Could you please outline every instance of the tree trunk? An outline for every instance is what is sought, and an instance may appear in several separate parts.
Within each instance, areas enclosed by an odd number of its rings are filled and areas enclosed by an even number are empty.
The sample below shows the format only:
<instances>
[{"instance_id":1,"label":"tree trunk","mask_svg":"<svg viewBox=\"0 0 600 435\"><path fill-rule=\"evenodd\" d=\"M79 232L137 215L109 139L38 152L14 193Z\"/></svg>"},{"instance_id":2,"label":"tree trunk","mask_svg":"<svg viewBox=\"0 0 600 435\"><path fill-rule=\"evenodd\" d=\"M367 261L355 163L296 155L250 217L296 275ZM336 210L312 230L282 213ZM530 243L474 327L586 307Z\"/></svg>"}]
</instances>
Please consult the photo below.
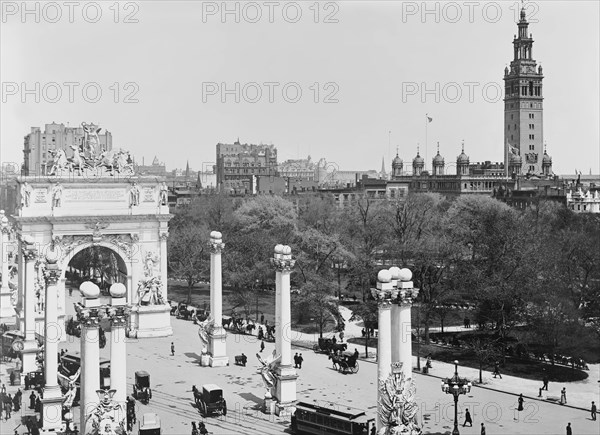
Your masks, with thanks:
<instances>
[{"instance_id":1,"label":"tree trunk","mask_svg":"<svg viewBox=\"0 0 600 435\"><path fill-rule=\"evenodd\" d=\"M364 328L366 329L365 342L365 358L368 358L368 343L370 335L369 330L369 328Z\"/></svg>"},{"instance_id":2,"label":"tree trunk","mask_svg":"<svg viewBox=\"0 0 600 435\"><path fill-rule=\"evenodd\" d=\"M191 297L193 285L193 281L188 279L188 289L187 300L187 304L191 304Z\"/></svg>"},{"instance_id":3,"label":"tree trunk","mask_svg":"<svg viewBox=\"0 0 600 435\"><path fill-rule=\"evenodd\" d=\"M441 328L441 332L443 335L444 331L444 321L441 317L440 320Z\"/></svg>"},{"instance_id":4,"label":"tree trunk","mask_svg":"<svg viewBox=\"0 0 600 435\"><path fill-rule=\"evenodd\" d=\"M426 311L424 321L424 340L426 344L430 344L429 331L430 315L429 311Z\"/></svg>"},{"instance_id":5,"label":"tree trunk","mask_svg":"<svg viewBox=\"0 0 600 435\"><path fill-rule=\"evenodd\" d=\"M483 366L482 362L480 362L479 367L479 383L482 384L482 366Z\"/></svg>"}]
</instances>

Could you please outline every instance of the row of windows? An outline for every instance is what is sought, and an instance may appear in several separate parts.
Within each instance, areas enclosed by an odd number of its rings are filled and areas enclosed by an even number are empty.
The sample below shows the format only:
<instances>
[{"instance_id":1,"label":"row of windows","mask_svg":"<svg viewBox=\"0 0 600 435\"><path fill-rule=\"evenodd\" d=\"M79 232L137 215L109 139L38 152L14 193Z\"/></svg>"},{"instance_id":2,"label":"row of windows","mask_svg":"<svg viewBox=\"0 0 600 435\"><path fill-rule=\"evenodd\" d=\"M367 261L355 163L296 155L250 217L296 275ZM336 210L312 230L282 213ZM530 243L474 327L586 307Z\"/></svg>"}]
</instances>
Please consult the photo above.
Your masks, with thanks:
<instances>
[{"instance_id":1,"label":"row of windows","mask_svg":"<svg viewBox=\"0 0 600 435\"><path fill-rule=\"evenodd\" d=\"M536 127L535 126L534 124L529 124L529 129L532 130Z\"/></svg>"},{"instance_id":2,"label":"row of windows","mask_svg":"<svg viewBox=\"0 0 600 435\"><path fill-rule=\"evenodd\" d=\"M530 140L534 140L535 139L534 134L529 134L529 138Z\"/></svg>"},{"instance_id":3,"label":"row of windows","mask_svg":"<svg viewBox=\"0 0 600 435\"><path fill-rule=\"evenodd\" d=\"M534 119L534 113L529 113L529 119Z\"/></svg>"},{"instance_id":4,"label":"row of windows","mask_svg":"<svg viewBox=\"0 0 600 435\"><path fill-rule=\"evenodd\" d=\"M351 431L351 423L347 421L344 421L331 417L315 413L306 412L306 411L297 410L295 415L298 421L303 421L308 422L315 423L319 425L331 428L343 430L349 432Z\"/></svg>"},{"instance_id":5,"label":"row of windows","mask_svg":"<svg viewBox=\"0 0 600 435\"><path fill-rule=\"evenodd\" d=\"M534 145L532 144L529 145L529 150L531 151L535 149Z\"/></svg>"}]
</instances>

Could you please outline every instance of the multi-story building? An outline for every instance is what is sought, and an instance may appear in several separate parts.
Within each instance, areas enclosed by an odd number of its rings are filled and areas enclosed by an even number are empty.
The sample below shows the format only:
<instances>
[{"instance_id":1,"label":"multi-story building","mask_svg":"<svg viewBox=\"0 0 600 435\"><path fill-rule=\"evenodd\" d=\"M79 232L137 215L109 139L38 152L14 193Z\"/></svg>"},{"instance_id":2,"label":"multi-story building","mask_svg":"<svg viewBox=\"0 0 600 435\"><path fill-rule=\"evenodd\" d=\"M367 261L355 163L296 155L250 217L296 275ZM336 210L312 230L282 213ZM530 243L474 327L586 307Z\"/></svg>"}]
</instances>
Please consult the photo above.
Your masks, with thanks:
<instances>
[{"instance_id":1,"label":"multi-story building","mask_svg":"<svg viewBox=\"0 0 600 435\"><path fill-rule=\"evenodd\" d=\"M514 52L514 57L510 64L510 69L506 66L504 74L505 87L504 110L505 165L508 165L510 174L539 174L543 172L543 159L549 159L544 151L543 128L543 91L542 84L543 78L542 67L537 65L532 53L533 43L532 35L528 33L528 24L524 7L520 14L520 20L518 24L518 33L513 40Z\"/></svg>"},{"instance_id":2,"label":"multi-story building","mask_svg":"<svg viewBox=\"0 0 600 435\"><path fill-rule=\"evenodd\" d=\"M61 149L65 151L67 157L73 157L73 149L70 147L81 147L85 133L82 127L71 127L53 122L50 124L46 124L43 132L40 127L31 127L31 132L24 137L24 156L23 175L45 175L48 165L53 159L50 151ZM98 136L102 150L112 151L112 135L108 130L103 133L99 133Z\"/></svg>"},{"instance_id":3,"label":"multi-story building","mask_svg":"<svg viewBox=\"0 0 600 435\"><path fill-rule=\"evenodd\" d=\"M151 165L145 165L144 161L142 161L142 165L134 164L134 169L137 174L142 175L154 175L158 177L165 177L168 175L165 163L160 161L156 155L153 160Z\"/></svg>"},{"instance_id":4,"label":"multi-story building","mask_svg":"<svg viewBox=\"0 0 600 435\"><path fill-rule=\"evenodd\" d=\"M251 193L256 190L255 181L255 176L271 176L273 177L277 175L277 150L274 145L268 145L240 144L239 139L232 144L226 144L218 143L216 146L216 163L215 167L217 187L223 189L229 184L242 187L247 193Z\"/></svg>"},{"instance_id":5,"label":"multi-story building","mask_svg":"<svg viewBox=\"0 0 600 435\"><path fill-rule=\"evenodd\" d=\"M297 179L303 179L312 181L317 179L318 175L317 170L317 165L311 159L310 155L305 159L290 159L285 161L278 165L277 169L278 173L281 177L287 177Z\"/></svg>"}]
</instances>

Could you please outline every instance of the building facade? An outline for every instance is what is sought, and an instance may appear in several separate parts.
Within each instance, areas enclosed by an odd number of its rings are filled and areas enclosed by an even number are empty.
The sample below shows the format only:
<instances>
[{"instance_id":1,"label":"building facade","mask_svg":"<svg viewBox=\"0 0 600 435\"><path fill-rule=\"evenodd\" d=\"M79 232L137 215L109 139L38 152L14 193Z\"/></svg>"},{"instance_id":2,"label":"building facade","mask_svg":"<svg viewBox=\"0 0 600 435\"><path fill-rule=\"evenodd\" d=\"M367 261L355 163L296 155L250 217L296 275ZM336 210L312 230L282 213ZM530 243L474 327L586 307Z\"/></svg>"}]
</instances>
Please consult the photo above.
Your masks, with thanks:
<instances>
[{"instance_id":1,"label":"building facade","mask_svg":"<svg viewBox=\"0 0 600 435\"><path fill-rule=\"evenodd\" d=\"M505 85L504 114L505 162L509 167L510 174L514 173L519 175L530 174L539 174L543 172L542 161L545 154L543 131L543 78L542 69L533 58L533 42L532 35L528 33L528 22L526 18L525 9L521 9L518 33L513 40L514 56L509 68L505 68L504 79Z\"/></svg>"},{"instance_id":2,"label":"building facade","mask_svg":"<svg viewBox=\"0 0 600 435\"><path fill-rule=\"evenodd\" d=\"M256 189L253 176L269 176L273 177L277 175L277 150L274 145L266 145L240 144L239 139L232 144L226 144L218 143L216 146L216 163L215 167L217 187L222 188L228 184L228 181L236 185L241 185L249 193Z\"/></svg>"},{"instance_id":3,"label":"building facade","mask_svg":"<svg viewBox=\"0 0 600 435\"><path fill-rule=\"evenodd\" d=\"M23 150L24 154L23 175L45 175L48 168L48 164L53 161L52 152L58 149L64 150L68 158L73 157L73 147L81 147L85 134L83 127L71 127L53 122L45 125L43 132L40 127L31 127L31 132L24 137L24 146ZM112 135L108 130L103 133L99 133L98 136L102 150L108 151L112 150Z\"/></svg>"},{"instance_id":4,"label":"building facade","mask_svg":"<svg viewBox=\"0 0 600 435\"><path fill-rule=\"evenodd\" d=\"M290 159L285 161L278 165L278 169L277 169L279 176L297 179L302 179L314 181L318 178L316 163L311 160L310 154L306 159Z\"/></svg>"}]
</instances>

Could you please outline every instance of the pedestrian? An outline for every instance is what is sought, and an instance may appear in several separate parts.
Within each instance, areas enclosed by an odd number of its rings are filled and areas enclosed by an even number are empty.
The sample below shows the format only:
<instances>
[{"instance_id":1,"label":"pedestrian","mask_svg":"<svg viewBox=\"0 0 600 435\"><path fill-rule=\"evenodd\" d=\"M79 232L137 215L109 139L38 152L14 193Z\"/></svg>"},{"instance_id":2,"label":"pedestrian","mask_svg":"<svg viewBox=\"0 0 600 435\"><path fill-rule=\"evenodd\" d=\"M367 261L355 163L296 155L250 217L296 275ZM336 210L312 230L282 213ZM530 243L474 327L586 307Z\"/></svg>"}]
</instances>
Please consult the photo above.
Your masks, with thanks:
<instances>
[{"instance_id":1,"label":"pedestrian","mask_svg":"<svg viewBox=\"0 0 600 435\"><path fill-rule=\"evenodd\" d=\"M260 322L262 325L264 322L264 315L265 314L261 313Z\"/></svg>"},{"instance_id":2,"label":"pedestrian","mask_svg":"<svg viewBox=\"0 0 600 435\"><path fill-rule=\"evenodd\" d=\"M561 395L560 402L562 405L567 404L566 389L566 387L563 387L561 391Z\"/></svg>"},{"instance_id":3,"label":"pedestrian","mask_svg":"<svg viewBox=\"0 0 600 435\"><path fill-rule=\"evenodd\" d=\"M10 385L13 386L14 386L15 377L16 377L14 370L13 372L12 370L9 377L10 379Z\"/></svg>"},{"instance_id":4,"label":"pedestrian","mask_svg":"<svg viewBox=\"0 0 600 435\"><path fill-rule=\"evenodd\" d=\"M24 390L28 390L30 386L29 376L27 373L24 378Z\"/></svg>"},{"instance_id":5,"label":"pedestrian","mask_svg":"<svg viewBox=\"0 0 600 435\"><path fill-rule=\"evenodd\" d=\"M5 384L2 384L2 387L0 392L2 393L0 394L4 394L2 395L6 394L6 388Z\"/></svg>"},{"instance_id":6,"label":"pedestrian","mask_svg":"<svg viewBox=\"0 0 600 435\"><path fill-rule=\"evenodd\" d=\"M357 349L355 348L354 354L354 358L357 359L359 358L359 353Z\"/></svg>"},{"instance_id":7,"label":"pedestrian","mask_svg":"<svg viewBox=\"0 0 600 435\"><path fill-rule=\"evenodd\" d=\"M547 374L543 376L543 385L542 389L548 391L549 378Z\"/></svg>"},{"instance_id":8,"label":"pedestrian","mask_svg":"<svg viewBox=\"0 0 600 435\"><path fill-rule=\"evenodd\" d=\"M295 362L294 368L298 368L298 354L297 352L294 356L294 364Z\"/></svg>"},{"instance_id":9,"label":"pedestrian","mask_svg":"<svg viewBox=\"0 0 600 435\"><path fill-rule=\"evenodd\" d=\"M265 345L264 340L261 340L260 350L261 354L265 348Z\"/></svg>"},{"instance_id":10,"label":"pedestrian","mask_svg":"<svg viewBox=\"0 0 600 435\"><path fill-rule=\"evenodd\" d=\"M597 408L594 401L592 401L591 410L591 419L594 421L596 421Z\"/></svg>"},{"instance_id":11,"label":"pedestrian","mask_svg":"<svg viewBox=\"0 0 600 435\"><path fill-rule=\"evenodd\" d=\"M433 368L432 367L432 365L431 354L430 354L428 355L427 356L426 363L426 367L429 369Z\"/></svg>"},{"instance_id":12,"label":"pedestrian","mask_svg":"<svg viewBox=\"0 0 600 435\"><path fill-rule=\"evenodd\" d=\"M174 356L175 352L175 347L173 342L171 342L171 356Z\"/></svg>"},{"instance_id":13,"label":"pedestrian","mask_svg":"<svg viewBox=\"0 0 600 435\"><path fill-rule=\"evenodd\" d=\"M540 387L539 390L538 398L541 398L542 397L542 393L543 387Z\"/></svg>"},{"instance_id":14,"label":"pedestrian","mask_svg":"<svg viewBox=\"0 0 600 435\"><path fill-rule=\"evenodd\" d=\"M209 433L205 425L205 423L201 422L199 422L199 431L201 435L205 435Z\"/></svg>"},{"instance_id":15,"label":"pedestrian","mask_svg":"<svg viewBox=\"0 0 600 435\"><path fill-rule=\"evenodd\" d=\"M303 360L302 353L300 353L300 355L298 357L298 368L300 369L302 368L302 364Z\"/></svg>"},{"instance_id":16,"label":"pedestrian","mask_svg":"<svg viewBox=\"0 0 600 435\"><path fill-rule=\"evenodd\" d=\"M41 402L40 397L37 397L35 403L35 412L41 412Z\"/></svg>"},{"instance_id":17,"label":"pedestrian","mask_svg":"<svg viewBox=\"0 0 600 435\"><path fill-rule=\"evenodd\" d=\"M32 390L30 397L29 395L30 402L29 409L35 409L36 399L35 391L34 393Z\"/></svg>"},{"instance_id":18,"label":"pedestrian","mask_svg":"<svg viewBox=\"0 0 600 435\"><path fill-rule=\"evenodd\" d=\"M571 423L569 422L566 428L566 435L572 435L572 432Z\"/></svg>"},{"instance_id":19,"label":"pedestrian","mask_svg":"<svg viewBox=\"0 0 600 435\"><path fill-rule=\"evenodd\" d=\"M500 373L499 364L498 360L497 362L496 360L494 368L494 372L493 374L495 379L498 375L502 380L502 377Z\"/></svg>"},{"instance_id":20,"label":"pedestrian","mask_svg":"<svg viewBox=\"0 0 600 435\"><path fill-rule=\"evenodd\" d=\"M486 435L486 430L484 424L485 423L481 423L481 430L480 434L482 435Z\"/></svg>"},{"instance_id":21,"label":"pedestrian","mask_svg":"<svg viewBox=\"0 0 600 435\"><path fill-rule=\"evenodd\" d=\"M523 405L524 401L523 396L524 395L520 394L518 400L518 406L517 410L519 411L523 411Z\"/></svg>"},{"instance_id":22,"label":"pedestrian","mask_svg":"<svg viewBox=\"0 0 600 435\"><path fill-rule=\"evenodd\" d=\"M11 395L9 394L5 399L4 408L5 406L5 419L7 420L11 418L12 404L13 406L12 400L13 400Z\"/></svg>"},{"instance_id":23,"label":"pedestrian","mask_svg":"<svg viewBox=\"0 0 600 435\"><path fill-rule=\"evenodd\" d=\"M362 328L361 331L362 337L365 337L366 335L366 333L365 328Z\"/></svg>"},{"instance_id":24,"label":"pedestrian","mask_svg":"<svg viewBox=\"0 0 600 435\"><path fill-rule=\"evenodd\" d=\"M342 343L344 338L344 333L343 331L339 333L340 341L340 343Z\"/></svg>"},{"instance_id":25,"label":"pedestrian","mask_svg":"<svg viewBox=\"0 0 600 435\"><path fill-rule=\"evenodd\" d=\"M467 423L472 427L472 420L471 415L468 409L466 409L465 416L465 420L463 424L463 427L465 427Z\"/></svg>"},{"instance_id":26,"label":"pedestrian","mask_svg":"<svg viewBox=\"0 0 600 435\"><path fill-rule=\"evenodd\" d=\"M199 434L198 430L196 426L196 422L191 422L192 428L191 435L199 435Z\"/></svg>"},{"instance_id":27,"label":"pedestrian","mask_svg":"<svg viewBox=\"0 0 600 435\"><path fill-rule=\"evenodd\" d=\"M15 412L17 412L21 409L20 408L19 398L17 394L16 393L12 400L13 402L13 408Z\"/></svg>"}]
</instances>

